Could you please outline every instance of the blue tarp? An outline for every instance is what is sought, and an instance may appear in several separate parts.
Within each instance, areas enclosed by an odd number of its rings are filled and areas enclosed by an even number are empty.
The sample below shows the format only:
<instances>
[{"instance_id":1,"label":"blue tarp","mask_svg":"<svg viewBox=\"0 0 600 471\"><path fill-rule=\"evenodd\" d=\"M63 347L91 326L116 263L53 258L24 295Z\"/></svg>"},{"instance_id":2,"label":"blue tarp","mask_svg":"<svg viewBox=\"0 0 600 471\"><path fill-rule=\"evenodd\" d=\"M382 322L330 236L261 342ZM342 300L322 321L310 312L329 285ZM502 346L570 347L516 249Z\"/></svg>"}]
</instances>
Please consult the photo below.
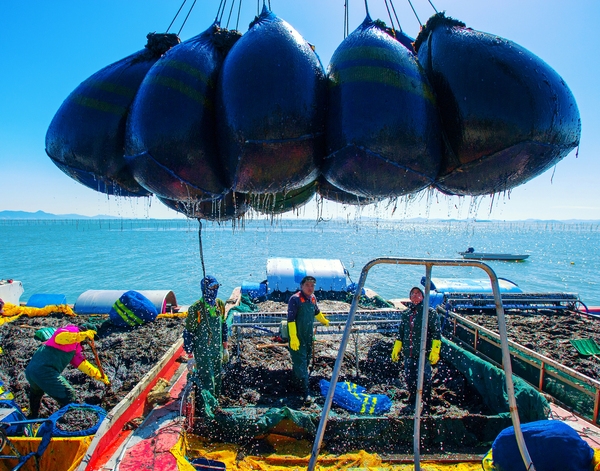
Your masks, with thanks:
<instances>
[{"instance_id":1,"label":"blue tarp","mask_svg":"<svg viewBox=\"0 0 600 471\"><path fill-rule=\"evenodd\" d=\"M49 305L62 305L67 303L66 295L62 294L33 294L28 300L26 306L28 307L43 308Z\"/></svg>"},{"instance_id":2,"label":"blue tarp","mask_svg":"<svg viewBox=\"0 0 600 471\"><path fill-rule=\"evenodd\" d=\"M382 414L390 410L392 403L390 398L381 394L367 394L365 388L350 382L336 383L333 399L333 403L345 409L358 414L369 415L377 415ZM327 395L330 385L328 381L323 379L319 383L322 395Z\"/></svg>"}]
</instances>

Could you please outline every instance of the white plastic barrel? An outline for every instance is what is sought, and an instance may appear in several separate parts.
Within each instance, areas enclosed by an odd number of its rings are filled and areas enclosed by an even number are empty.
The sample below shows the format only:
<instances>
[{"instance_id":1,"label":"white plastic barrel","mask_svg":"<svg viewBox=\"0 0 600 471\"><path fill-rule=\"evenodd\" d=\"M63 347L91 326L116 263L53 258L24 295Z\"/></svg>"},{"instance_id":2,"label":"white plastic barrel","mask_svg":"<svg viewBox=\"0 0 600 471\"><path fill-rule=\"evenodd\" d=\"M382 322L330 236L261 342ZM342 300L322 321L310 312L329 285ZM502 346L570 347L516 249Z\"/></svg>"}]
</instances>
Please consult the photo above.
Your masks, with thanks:
<instances>
[{"instance_id":1,"label":"white plastic barrel","mask_svg":"<svg viewBox=\"0 0 600 471\"><path fill-rule=\"evenodd\" d=\"M317 259L295 258L271 258L267 260L267 274L268 292L279 291L283 292L287 291L294 292L300 289L300 283L303 277L309 275L315 277L316 281L315 289L327 291L346 291L348 284L347 271L341 261L337 259Z\"/></svg>"},{"instance_id":2,"label":"white plastic barrel","mask_svg":"<svg viewBox=\"0 0 600 471\"><path fill-rule=\"evenodd\" d=\"M128 290L87 290L78 297L74 306L74 310L78 315L91 314L105 314L109 313L115 301ZM158 313L163 313L168 312L170 308L177 306L175 294L169 290L135 290L149 299L156 308Z\"/></svg>"},{"instance_id":3,"label":"white plastic barrel","mask_svg":"<svg viewBox=\"0 0 600 471\"><path fill-rule=\"evenodd\" d=\"M20 297L24 290L21 281L17 281L10 279L12 280L0 280L0 298L6 303L10 303L18 306L20 303Z\"/></svg>"}]
</instances>

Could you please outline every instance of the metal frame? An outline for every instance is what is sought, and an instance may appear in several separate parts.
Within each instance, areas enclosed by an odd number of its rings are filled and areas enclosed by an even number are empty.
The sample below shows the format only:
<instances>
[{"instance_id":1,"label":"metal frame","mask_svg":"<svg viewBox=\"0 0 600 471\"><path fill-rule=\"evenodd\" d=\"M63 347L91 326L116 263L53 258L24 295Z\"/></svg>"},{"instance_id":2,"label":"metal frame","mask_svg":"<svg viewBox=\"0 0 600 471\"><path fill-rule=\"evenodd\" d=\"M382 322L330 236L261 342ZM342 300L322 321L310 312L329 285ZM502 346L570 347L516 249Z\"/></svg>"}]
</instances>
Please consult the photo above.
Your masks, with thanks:
<instances>
[{"instance_id":1,"label":"metal frame","mask_svg":"<svg viewBox=\"0 0 600 471\"><path fill-rule=\"evenodd\" d=\"M544 390L543 384L546 376L554 377L560 381L589 396L594 403L591 423L597 424L600 407L600 381L593 379L559 363L554 360L527 348L515 342L509 340L508 344L513 349L511 355L539 370L539 380L537 385L530 383L541 392L551 395L548 391ZM480 352L477 346L479 342L486 342L495 346L501 346L498 342L501 338L498 334L467 319L454 312L450 311L453 332L452 333L453 341L458 341L465 346L468 347L491 363L497 364L494 360ZM463 339L457 338L456 333L457 325L473 335L474 339L473 346ZM594 389L593 393L570 378L574 379ZM581 411L573 411L585 420L590 421ZM561 376L547 369L548 366L565 375ZM527 356L539 361L539 363L530 360Z\"/></svg>"},{"instance_id":2,"label":"metal frame","mask_svg":"<svg viewBox=\"0 0 600 471\"><path fill-rule=\"evenodd\" d=\"M341 341L328 392L325 400L308 467L308 471L314 471L320 450L341 366L357 309L360 296L370 269L379 264L408 265L424 265L426 270L424 306L423 312L427 313L429 309L429 299L432 269L433 265L448 266L461 266L476 267L485 271L490 278L498 319L504 370L508 397L509 409L519 449L527 470L536 471L525 443L521 429L515 397L504 313L497 276L491 267L484 263L477 261L430 259L419 259L391 257L373 259L363 267ZM426 349L428 315L423 317L419 364L417 390L417 401L414 420L414 459L415 471L420 471L420 425Z\"/></svg>"}]
</instances>

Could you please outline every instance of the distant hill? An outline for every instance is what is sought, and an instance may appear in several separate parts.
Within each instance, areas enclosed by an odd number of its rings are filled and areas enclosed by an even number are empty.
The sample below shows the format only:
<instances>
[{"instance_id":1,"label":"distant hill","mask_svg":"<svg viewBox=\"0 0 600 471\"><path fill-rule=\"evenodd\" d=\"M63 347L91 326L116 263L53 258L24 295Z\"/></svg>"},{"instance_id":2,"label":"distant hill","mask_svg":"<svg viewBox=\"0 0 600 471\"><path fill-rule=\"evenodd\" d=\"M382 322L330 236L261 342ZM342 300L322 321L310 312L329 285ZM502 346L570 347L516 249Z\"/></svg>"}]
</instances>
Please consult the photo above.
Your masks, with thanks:
<instances>
[{"instance_id":1,"label":"distant hill","mask_svg":"<svg viewBox=\"0 0 600 471\"><path fill-rule=\"evenodd\" d=\"M93 217L75 214L64 214L58 215L44 212L44 211L29 212L23 211L8 211L0 211L0 219L33 219L37 220L44 219L111 219L119 219L118 217L103 215L98 215Z\"/></svg>"}]
</instances>

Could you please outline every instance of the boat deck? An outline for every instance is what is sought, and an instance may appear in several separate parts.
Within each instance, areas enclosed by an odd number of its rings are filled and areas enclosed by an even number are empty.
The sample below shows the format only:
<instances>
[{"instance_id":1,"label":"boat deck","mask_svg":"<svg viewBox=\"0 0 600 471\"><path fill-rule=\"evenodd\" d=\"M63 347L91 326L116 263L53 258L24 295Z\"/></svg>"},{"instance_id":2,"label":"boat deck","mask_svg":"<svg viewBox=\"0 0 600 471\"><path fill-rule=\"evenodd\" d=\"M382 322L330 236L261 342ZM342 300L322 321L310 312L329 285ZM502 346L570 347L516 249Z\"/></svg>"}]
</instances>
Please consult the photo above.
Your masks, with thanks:
<instances>
[{"instance_id":1,"label":"boat deck","mask_svg":"<svg viewBox=\"0 0 600 471\"><path fill-rule=\"evenodd\" d=\"M179 471L177 460L171 451L182 434L183 418L179 416L180 402L187 378L187 369L182 365L173 381L170 391L170 398L168 402L162 405L158 405L149 412L141 424L112 454L105 462L95 469L99 471L137 471L147 469L160 469L164 471ZM596 426L552 402L551 407L551 419L565 422L578 432L581 437L594 449L600 449L600 427ZM479 464L484 456L463 454L442 455L438 454L431 455L423 454L420 460L451 464L470 462ZM396 455L385 458L384 462L391 464L397 464L412 463L412 455Z\"/></svg>"}]
</instances>

